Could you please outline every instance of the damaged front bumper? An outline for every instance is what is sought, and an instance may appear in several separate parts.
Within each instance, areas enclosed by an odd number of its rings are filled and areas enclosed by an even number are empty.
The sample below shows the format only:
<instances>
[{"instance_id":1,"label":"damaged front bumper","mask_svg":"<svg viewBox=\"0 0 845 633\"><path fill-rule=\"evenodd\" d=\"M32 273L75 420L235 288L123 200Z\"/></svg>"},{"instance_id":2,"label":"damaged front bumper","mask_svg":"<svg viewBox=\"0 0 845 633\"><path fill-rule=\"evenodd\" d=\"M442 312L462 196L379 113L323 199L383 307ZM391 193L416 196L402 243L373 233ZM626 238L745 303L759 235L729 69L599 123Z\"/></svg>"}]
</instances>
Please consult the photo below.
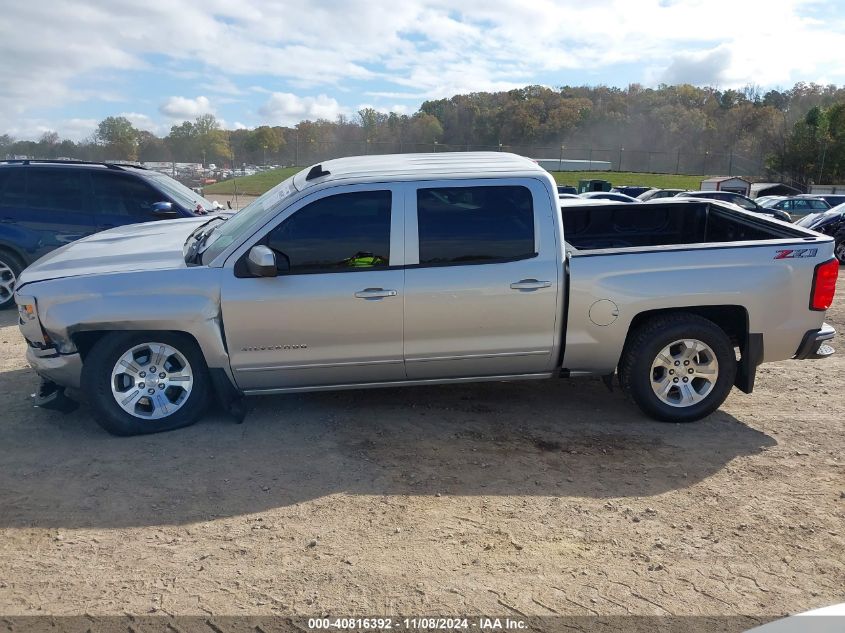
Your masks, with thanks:
<instances>
[{"instance_id":1,"label":"damaged front bumper","mask_svg":"<svg viewBox=\"0 0 845 633\"><path fill-rule=\"evenodd\" d=\"M52 349L42 350L29 346L25 355L28 362L38 375L45 379L53 382L62 387L77 389L81 387L82 360L79 353L61 354Z\"/></svg>"},{"instance_id":2,"label":"damaged front bumper","mask_svg":"<svg viewBox=\"0 0 845 633\"><path fill-rule=\"evenodd\" d=\"M798 349L794 358L799 360L808 359L816 359L829 357L835 352L834 348L827 343L834 338L836 333L835 329L827 323L823 323L820 329L808 331L805 335Z\"/></svg>"}]
</instances>

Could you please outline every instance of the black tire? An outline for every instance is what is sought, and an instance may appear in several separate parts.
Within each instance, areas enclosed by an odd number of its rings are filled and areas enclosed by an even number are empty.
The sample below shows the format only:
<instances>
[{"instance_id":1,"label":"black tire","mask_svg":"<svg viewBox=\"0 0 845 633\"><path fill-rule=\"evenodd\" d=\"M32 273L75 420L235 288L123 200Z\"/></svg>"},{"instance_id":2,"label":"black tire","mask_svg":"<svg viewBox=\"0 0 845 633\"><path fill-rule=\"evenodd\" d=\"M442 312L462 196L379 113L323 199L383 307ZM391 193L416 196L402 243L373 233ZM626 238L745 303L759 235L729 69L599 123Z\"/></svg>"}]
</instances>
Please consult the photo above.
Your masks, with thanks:
<instances>
[{"instance_id":1,"label":"black tire","mask_svg":"<svg viewBox=\"0 0 845 633\"><path fill-rule=\"evenodd\" d=\"M205 410L210 392L210 383L208 371L203 355L195 341L186 335L166 332L151 331L147 332L119 332L107 334L97 341L84 359L82 381L83 391L93 409L97 423L110 433L120 436L128 436L163 432L191 425L199 419ZM187 397L175 412L157 419L144 419L126 411L118 403L112 391L112 372L122 355L135 347L146 343L161 343L173 347L190 363L193 385Z\"/></svg>"},{"instance_id":2,"label":"black tire","mask_svg":"<svg viewBox=\"0 0 845 633\"><path fill-rule=\"evenodd\" d=\"M835 236L835 241L834 254L841 265L845 265L845 231L838 231Z\"/></svg>"},{"instance_id":3,"label":"black tire","mask_svg":"<svg viewBox=\"0 0 845 633\"><path fill-rule=\"evenodd\" d=\"M18 278L24 268L23 262L14 254L6 250L0 249L0 310L9 308L15 305L13 289L9 290L5 284ZM14 279L9 279L9 270Z\"/></svg>"},{"instance_id":4,"label":"black tire","mask_svg":"<svg viewBox=\"0 0 845 633\"><path fill-rule=\"evenodd\" d=\"M701 419L716 410L726 399L734 383L737 367L735 352L730 340L724 331L712 321L696 315L679 313L652 318L634 331L626 344L619 368L620 380L623 389L646 415L663 422L691 422ZM718 375L707 393L699 402L685 406L674 406L661 400L652 387L653 373L652 366L661 351L672 343L685 339L697 339L711 349L718 364Z\"/></svg>"}]
</instances>

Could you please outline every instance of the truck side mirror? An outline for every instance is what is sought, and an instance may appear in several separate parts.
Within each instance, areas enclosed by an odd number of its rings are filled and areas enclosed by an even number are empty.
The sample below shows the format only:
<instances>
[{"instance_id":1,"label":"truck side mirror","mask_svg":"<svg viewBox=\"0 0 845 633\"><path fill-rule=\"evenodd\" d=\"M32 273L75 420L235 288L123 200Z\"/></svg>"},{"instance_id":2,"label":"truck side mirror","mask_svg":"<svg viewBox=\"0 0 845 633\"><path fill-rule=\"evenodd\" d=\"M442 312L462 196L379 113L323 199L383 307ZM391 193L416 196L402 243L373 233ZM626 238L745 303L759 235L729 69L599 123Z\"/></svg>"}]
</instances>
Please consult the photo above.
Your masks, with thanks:
<instances>
[{"instance_id":1,"label":"truck side mirror","mask_svg":"<svg viewBox=\"0 0 845 633\"><path fill-rule=\"evenodd\" d=\"M247 259L247 266L250 273L256 277L275 277L278 273L276 262L276 257L272 250L266 246L262 245L255 245L250 250Z\"/></svg>"}]
</instances>

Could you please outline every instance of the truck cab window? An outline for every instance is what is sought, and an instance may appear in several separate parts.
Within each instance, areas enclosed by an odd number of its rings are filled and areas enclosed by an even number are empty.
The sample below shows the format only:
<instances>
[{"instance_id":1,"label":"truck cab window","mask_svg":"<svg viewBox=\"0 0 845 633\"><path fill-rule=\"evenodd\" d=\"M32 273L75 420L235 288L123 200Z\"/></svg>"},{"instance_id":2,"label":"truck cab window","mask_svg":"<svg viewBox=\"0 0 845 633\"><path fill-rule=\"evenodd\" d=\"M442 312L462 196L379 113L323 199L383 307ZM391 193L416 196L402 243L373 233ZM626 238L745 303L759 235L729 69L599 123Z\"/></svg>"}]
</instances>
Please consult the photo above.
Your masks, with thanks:
<instances>
[{"instance_id":1,"label":"truck cab window","mask_svg":"<svg viewBox=\"0 0 845 633\"><path fill-rule=\"evenodd\" d=\"M479 264L518 260L535 256L533 201L529 189L521 186L484 186L419 189L417 195L420 265L456 264Z\"/></svg>"},{"instance_id":2,"label":"truck cab window","mask_svg":"<svg viewBox=\"0 0 845 633\"><path fill-rule=\"evenodd\" d=\"M339 194L320 199L302 208L276 228L268 235L267 244L271 249L289 257L291 274L304 273L336 272L369 269L388 266L390 253L390 232L392 195L390 191L368 191L362 192Z\"/></svg>"}]
</instances>

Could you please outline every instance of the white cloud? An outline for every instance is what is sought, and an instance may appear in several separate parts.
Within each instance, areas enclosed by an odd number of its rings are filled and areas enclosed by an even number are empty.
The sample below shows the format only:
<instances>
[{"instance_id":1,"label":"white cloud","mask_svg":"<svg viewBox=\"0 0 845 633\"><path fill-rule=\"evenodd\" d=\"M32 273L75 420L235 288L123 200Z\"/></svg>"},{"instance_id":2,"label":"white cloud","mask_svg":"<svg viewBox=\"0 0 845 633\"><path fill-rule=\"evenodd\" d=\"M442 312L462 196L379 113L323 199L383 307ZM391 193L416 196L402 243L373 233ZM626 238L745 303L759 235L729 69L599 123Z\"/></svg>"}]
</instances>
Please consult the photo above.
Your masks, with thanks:
<instances>
[{"instance_id":1,"label":"white cloud","mask_svg":"<svg viewBox=\"0 0 845 633\"><path fill-rule=\"evenodd\" d=\"M99 121L95 119L81 118L73 118L50 121L43 119L24 118L19 120L13 125L8 126L4 132L17 139L38 139L44 132L57 131L63 139L68 139L74 141L79 141L90 137L95 131Z\"/></svg>"},{"instance_id":2,"label":"white cloud","mask_svg":"<svg viewBox=\"0 0 845 633\"><path fill-rule=\"evenodd\" d=\"M275 125L292 125L302 120L310 120L323 119L334 120L337 116L345 111L336 100L323 94L316 97L300 97L291 93L274 92L259 110L260 115L264 118L265 122Z\"/></svg>"},{"instance_id":3,"label":"white cloud","mask_svg":"<svg viewBox=\"0 0 845 633\"><path fill-rule=\"evenodd\" d=\"M5 2L0 23L0 118L0 132L21 128L45 111L55 111L54 128L81 104L121 98L140 76L154 87L157 73L186 83L180 93L260 98L257 91L268 90L264 116L294 124L292 117L332 116L343 110L333 96L351 104L373 97L381 104L437 98L468 91L503 90L531 83L563 84L590 81L618 84L667 80L699 83L717 81L725 87L752 83L763 86L786 86L798 80L845 82L845 57L834 52L845 50L845 14L841 0L768 0L764 3L729 0L532 0L409 0L388 6L369 0L338 2L239 0L146 0L142 3L90 2L49 3L49 12L42 2ZM178 119L216 111L206 97L171 97L160 108L166 117ZM285 97L306 90L326 97ZM229 116L252 117L229 109ZM135 110L141 106L123 105L117 109ZM239 77L251 86L240 90Z\"/></svg>"},{"instance_id":4,"label":"white cloud","mask_svg":"<svg viewBox=\"0 0 845 633\"><path fill-rule=\"evenodd\" d=\"M131 112L123 112L118 115L125 118L130 121L135 128L139 130L148 131L155 134L166 134L169 128L167 126L155 121L149 116L143 113Z\"/></svg>"},{"instance_id":5,"label":"white cloud","mask_svg":"<svg viewBox=\"0 0 845 633\"><path fill-rule=\"evenodd\" d=\"M371 108L376 111L385 114L395 113L398 114L409 114L412 108L406 104L395 104L391 106L385 106L375 105L368 103L361 103L356 108L356 112L365 109Z\"/></svg>"},{"instance_id":6,"label":"white cloud","mask_svg":"<svg viewBox=\"0 0 845 633\"><path fill-rule=\"evenodd\" d=\"M184 120L193 119L204 114L213 114L215 110L212 106L210 100L204 96L199 96L193 99L179 96L172 96L159 106L159 111L166 116L172 119Z\"/></svg>"}]
</instances>

